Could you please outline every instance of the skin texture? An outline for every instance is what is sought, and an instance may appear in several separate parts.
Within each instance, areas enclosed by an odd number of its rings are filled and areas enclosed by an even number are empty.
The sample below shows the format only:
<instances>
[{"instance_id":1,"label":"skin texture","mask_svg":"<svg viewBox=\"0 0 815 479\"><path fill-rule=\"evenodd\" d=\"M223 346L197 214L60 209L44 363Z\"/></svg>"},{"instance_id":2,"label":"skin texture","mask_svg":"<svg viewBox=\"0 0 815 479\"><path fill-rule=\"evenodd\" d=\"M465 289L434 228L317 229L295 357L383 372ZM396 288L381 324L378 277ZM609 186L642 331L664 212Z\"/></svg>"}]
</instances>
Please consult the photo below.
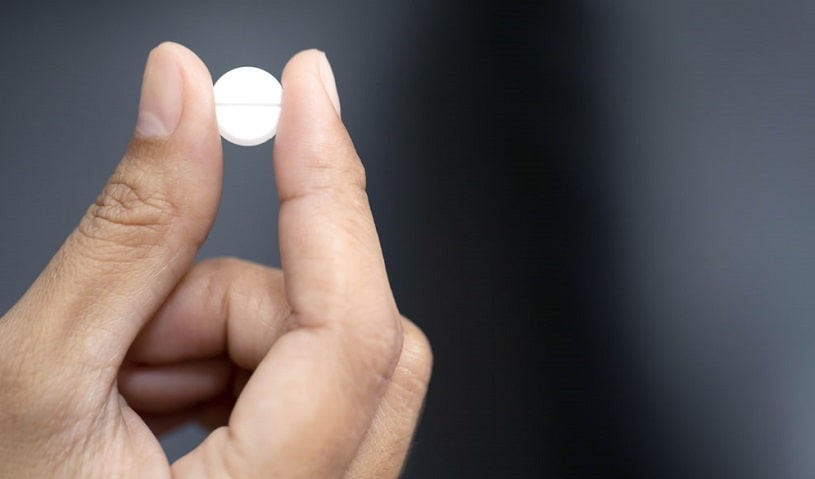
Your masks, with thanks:
<instances>
[{"instance_id":1,"label":"skin texture","mask_svg":"<svg viewBox=\"0 0 815 479\"><path fill-rule=\"evenodd\" d=\"M290 60L281 78L285 94L273 159L280 198L280 242L283 271L231 258L192 263L213 222L219 204L222 176L221 146L214 115L211 76L195 54L177 44L164 43L152 51L146 66L138 121L132 142L109 183L32 287L0 321L0 478L397 478L404 462L428 386L432 360L429 344L419 328L400 315L391 292L365 190L365 172L340 117L339 100L329 64L320 51L303 51ZM197 420L213 429L203 444L173 464L169 464L155 435L187 420Z\"/></svg>"}]
</instances>

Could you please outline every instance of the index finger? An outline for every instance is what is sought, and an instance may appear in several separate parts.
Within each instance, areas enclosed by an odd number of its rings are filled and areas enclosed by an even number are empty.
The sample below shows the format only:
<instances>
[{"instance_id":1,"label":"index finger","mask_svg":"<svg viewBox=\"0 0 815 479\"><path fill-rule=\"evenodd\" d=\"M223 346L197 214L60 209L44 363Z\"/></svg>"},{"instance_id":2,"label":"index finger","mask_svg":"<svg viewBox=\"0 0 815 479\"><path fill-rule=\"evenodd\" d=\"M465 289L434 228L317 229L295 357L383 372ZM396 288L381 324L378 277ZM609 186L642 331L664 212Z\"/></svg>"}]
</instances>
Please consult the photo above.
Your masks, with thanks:
<instances>
[{"instance_id":1,"label":"index finger","mask_svg":"<svg viewBox=\"0 0 815 479\"><path fill-rule=\"evenodd\" d=\"M275 170L280 200L280 244L282 264L286 279L288 299L302 326L309 327L353 321L347 325L356 328L365 326L359 313L377 317L395 311L378 237L366 193L366 177L363 165L341 120L333 75L322 52L308 51L293 58L282 75L285 86L281 123L275 147Z\"/></svg>"},{"instance_id":2,"label":"index finger","mask_svg":"<svg viewBox=\"0 0 815 479\"><path fill-rule=\"evenodd\" d=\"M233 411L228 428L213 433L196 451L176 464L177 472L196 474L204 464L212 464L205 456L214 452L222 457L216 462L231 465L227 473L241 478L261 470L270 477L336 477L348 466L369 426L399 357L402 344L401 322L389 285L379 242L365 191L365 171L338 113L333 76L323 53L308 50L293 57L282 75L283 91L282 109L275 147L275 170L280 199L280 243L287 300L291 308L292 329L276 342L246 385Z\"/></svg>"}]
</instances>

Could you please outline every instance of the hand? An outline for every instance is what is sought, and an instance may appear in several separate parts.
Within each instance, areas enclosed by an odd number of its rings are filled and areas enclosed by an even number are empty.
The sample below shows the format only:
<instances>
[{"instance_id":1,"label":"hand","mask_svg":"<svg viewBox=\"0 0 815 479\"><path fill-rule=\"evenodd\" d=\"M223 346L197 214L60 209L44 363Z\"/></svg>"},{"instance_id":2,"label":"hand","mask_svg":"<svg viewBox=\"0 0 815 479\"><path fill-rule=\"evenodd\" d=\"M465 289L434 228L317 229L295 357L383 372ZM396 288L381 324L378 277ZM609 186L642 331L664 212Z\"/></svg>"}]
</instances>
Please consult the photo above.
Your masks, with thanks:
<instances>
[{"instance_id":1,"label":"hand","mask_svg":"<svg viewBox=\"0 0 815 479\"><path fill-rule=\"evenodd\" d=\"M283 73L284 98L274 156L275 175L280 196L280 243L283 272L234 259L217 259L193 265L195 254L207 235L217 211L222 181L222 158L209 73L193 53L177 44L162 44L150 54L146 67L136 130L128 151L95 203L24 297L0 321L0 478L379 478L396 477L401 469L425 394L431 366L430 346L418 328L400 315L393 299L365 191L365 173L339 115L339 104L331 70L323 53L308 50L293 57ZM215 428L200 446L170 466L154 434L190 418Z\"/></svg>"}]
</instances>

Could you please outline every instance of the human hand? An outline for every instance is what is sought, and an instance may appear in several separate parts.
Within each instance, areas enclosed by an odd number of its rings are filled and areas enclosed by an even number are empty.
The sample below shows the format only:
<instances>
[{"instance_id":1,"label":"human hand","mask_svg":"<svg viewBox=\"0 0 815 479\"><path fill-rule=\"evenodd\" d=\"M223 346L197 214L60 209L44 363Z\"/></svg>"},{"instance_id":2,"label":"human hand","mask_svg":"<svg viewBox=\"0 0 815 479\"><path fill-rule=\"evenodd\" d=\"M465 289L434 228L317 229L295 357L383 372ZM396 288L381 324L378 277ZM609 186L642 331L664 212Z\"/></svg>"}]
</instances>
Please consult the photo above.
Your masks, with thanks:
<instances>
[{"instance_id":1,"label":"human hand","mask_svg":"<svg viewBox=\"0 0 815 479\"><path fill-rule=\"evenodd\" d=\"M341 120L333 75L322 52L307 51L294 56L282 75L284 98L274 156L275 175L281 202L279 218L282 272L235 259L216 259L193 265L195 254L210 230L219 202L222 178L222 157L208 70L193 53L177 44L162 44L151 53L146 66L137 129L126 154L100 196L34 284L0 322L0 478L385 478L399 475L420 412L430 374L431 356L428 343L418 328L400 315L393 299L365 190L365 173ZM190 418L214 428L197 448L170 466L154 434Z\"/></svg>"}]
</instances>

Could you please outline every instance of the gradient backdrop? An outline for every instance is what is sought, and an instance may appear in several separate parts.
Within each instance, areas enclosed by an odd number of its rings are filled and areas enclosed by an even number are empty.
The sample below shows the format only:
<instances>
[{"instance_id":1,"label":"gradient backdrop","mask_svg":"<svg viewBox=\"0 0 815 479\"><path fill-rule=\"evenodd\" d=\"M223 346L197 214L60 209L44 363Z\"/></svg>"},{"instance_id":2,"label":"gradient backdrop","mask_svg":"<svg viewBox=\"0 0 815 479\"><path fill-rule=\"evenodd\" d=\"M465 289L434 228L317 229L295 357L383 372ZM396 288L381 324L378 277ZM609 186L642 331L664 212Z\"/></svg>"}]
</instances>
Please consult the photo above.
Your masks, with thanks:
<instances>
[{"instance_id":1,"label":"gradient backdrop","mask_svg":"<svg viewBox=\"0 0 815 479\"><path fill-rule=\"evenodd\" d=\"M142 69L149 49L164 40L181 41L199 54L215 77L236 66L256 65L278 75L290 55L309 46L326 50L337 77L345 119L368 170L370 192L398 304L429 334L437 366L406 478L581 477L662 477L805 478L815 476L815 105L815 3L800 1L655 0L498 2L432 1L280 2L169 1L25 3L0 5L0 309L9 308L43 267L104 184L126 146L135 120ZM248 149L225 144L225 185L221 211L201 257L232 255L272 265L278 265L276 211L270 144ZM203 436L189 426L164 439L169 456L179 457Z\"/></svg>"}]
</instances>

